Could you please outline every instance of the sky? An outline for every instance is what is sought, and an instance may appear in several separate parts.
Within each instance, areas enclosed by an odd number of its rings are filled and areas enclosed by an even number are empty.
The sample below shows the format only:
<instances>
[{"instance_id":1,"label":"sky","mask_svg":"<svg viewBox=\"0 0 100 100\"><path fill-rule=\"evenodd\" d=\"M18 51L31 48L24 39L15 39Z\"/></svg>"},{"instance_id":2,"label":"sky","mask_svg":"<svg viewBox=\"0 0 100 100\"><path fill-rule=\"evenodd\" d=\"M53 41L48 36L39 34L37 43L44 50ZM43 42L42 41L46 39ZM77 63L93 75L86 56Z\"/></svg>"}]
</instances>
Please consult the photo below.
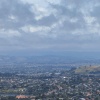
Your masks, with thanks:
<instances>
[{"instance_id":1,"label":"sky","mask_svg":"<svg viewBox=\"0 0 100 100\"><path fill-rule=\"evenodd\" d=\"M37 53L43 54L47 53L49 54L56 53L56 54L68 52L99 52L100 50L100 0L0 0L0 54L28 54L39 54Z\"/></svg>"}]
</instances>

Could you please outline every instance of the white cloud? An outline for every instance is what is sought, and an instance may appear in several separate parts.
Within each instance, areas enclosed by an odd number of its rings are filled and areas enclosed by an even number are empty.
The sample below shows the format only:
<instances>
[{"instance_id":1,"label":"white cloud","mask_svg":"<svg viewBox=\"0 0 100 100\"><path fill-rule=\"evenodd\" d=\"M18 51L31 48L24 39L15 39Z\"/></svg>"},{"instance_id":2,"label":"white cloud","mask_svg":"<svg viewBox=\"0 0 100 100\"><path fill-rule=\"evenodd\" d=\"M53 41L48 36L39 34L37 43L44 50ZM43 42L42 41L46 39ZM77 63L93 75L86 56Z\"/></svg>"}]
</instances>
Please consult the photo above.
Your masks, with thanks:
<instances>
[{"instance_id":1,"label":"white cloud","mask_svg":"<svg viewBox=\"0 0 100 100\"><path fill-rule=\"evenodd\" d=\"M21 28L24 32L31 33L39 32L44 31L45 31L45 32L50 30L50 27L42 26L34 26L36 27L32 26L25 26Z\"/></svg>"},{"instance_id":2,"label":"white cloud","mask_svg":"<svg viewBox=\"0 0 100 100\"><path fill-rule=\"evenodd\" d=\"M7 38L20 37L21 35L18 31L14 30L12 30L8 29L10 30L0 29L0 37Z\"/></svg>"}]
</instances>

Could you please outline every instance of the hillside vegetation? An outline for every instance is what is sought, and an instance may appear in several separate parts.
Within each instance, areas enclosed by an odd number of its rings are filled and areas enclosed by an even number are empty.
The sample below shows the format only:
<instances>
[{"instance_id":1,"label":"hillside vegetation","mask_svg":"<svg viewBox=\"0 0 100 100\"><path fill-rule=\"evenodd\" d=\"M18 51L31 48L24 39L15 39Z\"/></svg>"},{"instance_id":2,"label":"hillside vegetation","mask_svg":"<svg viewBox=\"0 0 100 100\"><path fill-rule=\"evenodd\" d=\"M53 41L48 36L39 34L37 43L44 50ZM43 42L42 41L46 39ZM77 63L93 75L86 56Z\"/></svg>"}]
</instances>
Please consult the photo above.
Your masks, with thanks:
<instances>
[{"instance_id":1,"label":"hillside vegetation","mask_svg":"<svg viewBox=\"0 0 100 100\"><path fill-rule=\"evenodd\" d=\"M83 74L93 73L97 74L95 73L100 73L100 66L84 66L77 68L75 71L76 74Z\"/></svg>"}]
</instances>

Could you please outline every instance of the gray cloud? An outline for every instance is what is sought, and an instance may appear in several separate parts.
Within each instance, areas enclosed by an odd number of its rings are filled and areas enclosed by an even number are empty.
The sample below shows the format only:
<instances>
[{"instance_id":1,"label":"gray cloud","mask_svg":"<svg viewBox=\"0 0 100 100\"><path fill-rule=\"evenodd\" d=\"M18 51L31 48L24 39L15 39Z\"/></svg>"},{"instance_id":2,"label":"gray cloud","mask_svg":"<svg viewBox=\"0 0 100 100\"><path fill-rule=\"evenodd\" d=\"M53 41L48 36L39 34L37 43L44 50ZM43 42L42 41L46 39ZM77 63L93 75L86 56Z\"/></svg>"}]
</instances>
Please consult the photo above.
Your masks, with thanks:
<instances>
[{"instance_id":1,"label":"gray cloud","mask_svg":"<svg viewBox=\"0 0 100 100\"><path fill-rule=\"evenodd\" d=\"M56 4L52 3L48 3L47 7L41 8L38 7L34 4L30 4L23 2L19 0L0 0L0 48L5 49L5 47L10 50L15 48L17 50L21 49L25 50L25 49L29 50L40 49L38 50L45 49L57 49L57 48L61 50L63 49L70 50L80 50L89 50L95 48L100 49L99 47L100 39L99 41L100 34L100 30L99 32L100 26L100 18L99 20L100 15L99 12L100 4L99 0L75 0L61 0L61 2Z\"/></svg>"},{"instance_id":2,"label":"gray cloud","mask_svg":"<svg viewBox=\"0 0 100 100\"><path fill-rule=\"evenodd\" d=\"M34 16L35 16L34 13L32 13L30 9L31 9L31 6L28 4L24 4L19 0L1 0L0 3L0 18L1 28L10 29L15 29L19 28L24 25L27 24L31 24L35 23Z\"/></svg>"}]
</instances>

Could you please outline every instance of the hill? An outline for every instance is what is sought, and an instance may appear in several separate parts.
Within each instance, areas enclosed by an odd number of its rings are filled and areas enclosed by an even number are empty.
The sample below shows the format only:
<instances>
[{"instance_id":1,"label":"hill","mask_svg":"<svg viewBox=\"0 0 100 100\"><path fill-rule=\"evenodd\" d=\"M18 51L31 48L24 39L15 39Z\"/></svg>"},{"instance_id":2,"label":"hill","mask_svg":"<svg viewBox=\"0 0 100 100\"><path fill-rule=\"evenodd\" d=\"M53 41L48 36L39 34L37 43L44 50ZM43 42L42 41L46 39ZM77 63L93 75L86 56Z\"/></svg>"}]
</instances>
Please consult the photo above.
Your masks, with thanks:
<instances>
[{"instance_id":1,"label":"hill","mask_svg":"<svg viewBox=\"0 0 100 100\"><path fill-rule=\"evenodd\" d=\"M83 66L81 67L80 67L76 69L75 68L75 73L78 74L89 74L90 73L95 74L100 73L100 66Z\"/></svg>"}]
</instances>

